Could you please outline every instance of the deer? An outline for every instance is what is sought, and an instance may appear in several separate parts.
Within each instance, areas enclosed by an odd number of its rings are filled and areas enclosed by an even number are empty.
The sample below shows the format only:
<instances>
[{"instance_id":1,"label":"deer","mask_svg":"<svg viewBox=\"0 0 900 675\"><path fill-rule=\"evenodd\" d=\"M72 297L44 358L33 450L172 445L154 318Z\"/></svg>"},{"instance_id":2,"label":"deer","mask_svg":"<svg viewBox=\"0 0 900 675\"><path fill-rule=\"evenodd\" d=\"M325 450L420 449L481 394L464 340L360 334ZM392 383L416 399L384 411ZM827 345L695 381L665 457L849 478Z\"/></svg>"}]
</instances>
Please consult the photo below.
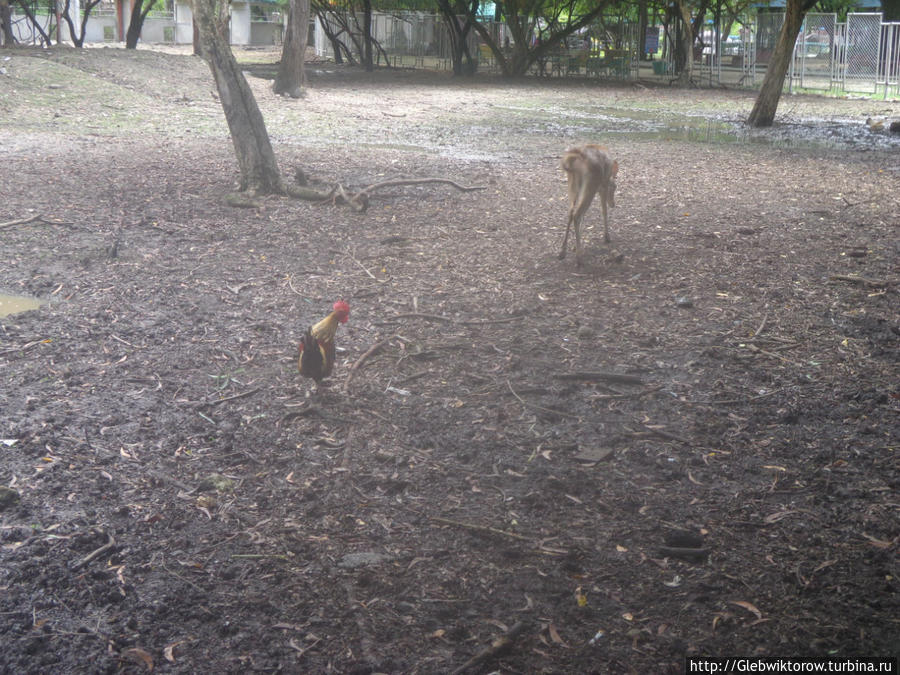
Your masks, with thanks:
<instances>
[{"instance_id":1,"label":"deer","mask_svg":"<svg viewBox=\"0 0 900 675\"><path fill-rule=\"evenodd\" d=\"M610 243L608 224L608 207L615 207L614 199L618 162L612 159L604 146L588 144L568 149L562 156L561 167L566 173L568 181L569 210L566 230L559 256L560 261L565 258L570 228L574 227L576 265L581 267L583 254L580 227L583 216L598 192L602 206L604 229L604 242Z\"/></svg>"}]
</instances>

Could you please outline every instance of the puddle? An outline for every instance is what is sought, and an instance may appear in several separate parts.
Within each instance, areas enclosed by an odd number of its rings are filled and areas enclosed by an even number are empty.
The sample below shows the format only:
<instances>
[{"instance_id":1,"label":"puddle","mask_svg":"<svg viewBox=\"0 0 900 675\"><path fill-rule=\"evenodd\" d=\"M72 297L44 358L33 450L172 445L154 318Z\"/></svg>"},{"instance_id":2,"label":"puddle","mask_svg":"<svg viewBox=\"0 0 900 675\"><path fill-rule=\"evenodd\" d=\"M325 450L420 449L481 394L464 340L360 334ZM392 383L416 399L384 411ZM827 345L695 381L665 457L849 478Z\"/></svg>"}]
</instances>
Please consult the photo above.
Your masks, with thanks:
<instances>
[{"instance_id":1,"label":"puddle","mask_svg":"<svg viewBox=\"0 0 900 675\"><path fill-rule=\"evenodd\" d=\"M666 140L721 144L763 145L801 149L851 149L886 150L900 149L900 135L878 134L870 132L864 124L826 120L806 120L799 122L783 122L767 129L752 129L742 121L733 122L707 118L660 122L649 126L645 121L618 132L630 137L651 140ZM605 133L617 133L613 128Z\"/></svg>"},{"instance_id":2,"label":"puddle","mask_svg":"<svg viewBox=\"0 0 900 675\"><path fill-rule=\"evenodd\" d=\"M33 310L39 308L43 303L37 299L21 296L8 295L0 293L0 318L16 313Z\"/></svg>"},{"instance_id":3,"label":"puddle","mask_svg":"<svg viewBox=\"0 0 900 675\"><path fill-rule=\"evenodd\" d=\"M536 133L551 133L571 136L612 135L625 139L684 141L703 143L747 145L764 145L793 148L828 149L857 149L879 151L900 151L900 135L886 132L874 133L861 121L848 119L807 119L782 121L771 127L763 129L754 129L747 126L745 120L721 115L691 115L649 110L595 106L579 109L556 107L528 110L505 105L503 109L528 115L538 120L530 124Z\"/></svg>"}]
</instances>

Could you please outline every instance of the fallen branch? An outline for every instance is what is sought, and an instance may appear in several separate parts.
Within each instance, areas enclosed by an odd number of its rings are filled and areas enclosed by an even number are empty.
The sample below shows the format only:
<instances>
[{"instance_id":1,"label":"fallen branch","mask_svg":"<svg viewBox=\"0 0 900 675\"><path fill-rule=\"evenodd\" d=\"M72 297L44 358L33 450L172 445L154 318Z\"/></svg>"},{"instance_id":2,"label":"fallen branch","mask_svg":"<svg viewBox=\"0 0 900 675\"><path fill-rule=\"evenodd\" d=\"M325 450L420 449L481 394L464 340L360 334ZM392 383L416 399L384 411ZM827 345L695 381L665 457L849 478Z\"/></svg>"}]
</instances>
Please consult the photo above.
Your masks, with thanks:
<instances>
[{"instance_id":1,"label":"fallen branch","mask_svg":"<svg viewBox=\"0 0 900 675\"><path fill-rule=\"evenodd\" d=\"M666 431L659 429L653 428L647 425L640 423L637 424L643 428L646 432L666 439L671 440L687 445L692 445L691 441L688 440Z\"/></svg>"},{"instance_id":2,"label":"fallen branch","mask_svg":"<svg viewBox=\"0 0 900 675\"><path fill-rule=\"evenodd\" d=\"M345 393L349 391L350 384L354 374L368 358L384 347L390 342L398 337L396 334L390 337L380 341L368 349L353 365L348 373L344 386Z\"/></svg>"},{"instance_id":3,"label":"fallen branch","mask_svg":"<svg viewBox=\"0 0 900 675\"><path fill-rule=\"evenodd\" d=\"M529 537L487 526L483 526L454 520L435 516L430 516L431 520L445 524L481 532L488 533L497 534L533 543L535 541Z\"/></svg>"},{"instance_id":4,"label":"fallen branch","mask_svg":"<svg viewBox=\"0 0 900 675\"><path fill-rule=\"evenodd\" d=\"M656 385L640 391L629 393L621 393L617 392L613 394L595 394L591 396L591 400L619 400L643 397L661 390L666 385ZM606 387L608 389L614 391L612 388Z\"/></svg>"},{"instance_id":5,"label":"fallen branch","mask_svg":"<svg viewBox=\"0 0 900 675\"><path fill-rule=\"evenodd\" d=\"M438 315L422 313L415 312L411 313L398 314L384 320L389 321L410 318L417 318L448 323L454 323L454 319Z\"/></svg>"},{"instance_id":6,"label":"fallen branch","mask_svg":"<svg viewBox=\"0 0 900 675\"><path fill-rule=\"evenodd\" d=\"M163 482L167 482L178 488L186 494L191 494L197 491L197 487L192 487L161 471L152 469L148 469L145 473Z\"/></svg>"},{"instance_id":7,"label":"fallen branch","mask_svg":"<svg viewBox=\"0 0 900 675\"><path fill-rule=\"evenodd\" d=\"M494 640L491 645L485 648L462 665L453 671L451 675L459 675L467 670L503 654L511 648L515 640L526 630L527 626L526 622L517 622L503 635Z\"/></svg>"},{"instance_id":8,"label":"fallen branch","mask_svg":"<svg viewBox=\"0 0 900 675\"><path fill-rule=\"evenodd\" d=\"M480 325L509 323L520 319L523 317L513 317L497 319L481 320L459 320L439 315L415 312L398 314L378 322L382 324L395 322L403 319L416 318L460 325L466 325L475 326Z\"/></svg>"},{"instance_id":9,"label":"fallen branch","mask_svg":"<svg viewBox=\"0 0 900 675\"><path fill-rule=\"evenodd\" d=\"M348 251L346 255L354 262L371 278L378 281L377 277L373 274L358 260Z\"/></svg>"},{"instance_id":10,"label":"fallen branch","mask_svg":"<svg viewBox=\"0 0 900 675\"><path fill-rule=\"evenodd\" d=\"M752 352L778 359L786 363L799 366L802 366L802 364L774 353L770 351L764 350L757 347L753 344L748 344L747 349Z\"/></svg>"},{"instance_id":11,"label":"fallen branch","mask_svg":"<svg viewBox=\"0 0 900 675\"><path fill-rule=\"evenodd\" d=\"M1 223L0 224L0 229L4 229L10 227L18 225L30 223L36 221L43 219L42 213L34 216L27 218L18 219Z\"/></svg>"},{"instance_id":12,"label":"fallen branch","mask_svg":"<svg viewBox=\"0 0 900 675\"><path fill-rule=\"evenodd\" d=\"M643 379L637 376L600 371L595 372L563 373L554 375L555 379L565 380L588 381L595 381L599 380L625 384L644 384Z\"/></svg>"},{"instance_id":13,"label":"fallen branch","mask_svg":"<svg viewBox=\"0 0 900 675\"><path fill-rule=\"evenodd\" d=\"M444 184L448 184L461 191L467 192L486 189L486 186L473 186L469 187L460 185L452 180L440 178L416 178L414 179L393 179L373 184L363 189L357 196L370 193L374 190L386 187L390 187L408 185L416 185L437 183Z\"/></svg>"},{"instance_id":14,"label":"fallen branch","mask_svg":"<svg viewBox=\"0 0 900 675\"><path fill-rule=\"evenodd\" d=\"M486 189L486 186L463 186L450 179L438 178L414 178L412 179L392 179L372 184L356 193L352 194L339 183L333 186L327 193L307 187L294 185L286 185L284 189L285 193L295 198L324 203L329 201L333 204L344 203L350 206L358 212L363 212L368 208L370 196L374 191L382 188L409 185L417 185L438 183L450 185L463 192Z\"/></svg>"},{"instance_id":15,"label":"fallen branch","mask_svg":"<svg viewBox=\"0 0 900 675\"><path fill-rule=\"evenodd\" d=\"M687 561L700 563L705 561L709 554L708 549L702 548L668 547L659 547L659 553L665 556L679 558Z\"/></svg>"},{"instance_id":16,"label":"fallen branch","mask_svg":"<svg viewBox=\"0 0 900 675\"><path fill-rule=\"evenodd\" d=\"M753 334L752 338L756 338L761 334L765 327L767 322L768 317L768 313L766 313L763 318L759 326Z\"/></svg>"},{"instance_id":17,"label":"fallen branch","mask_svg":"<svg viewBox=\"0 0 900 675\"><path fill-rule=\"evenodd\" d=\"M202 407L207 406L215 406L230 401L250 396L260 391L259 387L247 391L223 398L205 402L199 402L196 404Z\"/></svg>"},{"instance_id":18,"label":"fallen branch","mask_svg":"<svg viewBox=\"0 0 900 675\"><path fill-rule=\"evenodd\" d=\"M108 538L107 543L92 552L80 560L73 564L72 569L77 570L84 566L102 554L116 546L115 540L111 534L105 533Z\"/></svg>"},{"instance_id":19,"label":"fallen branch","mask_svg":"<svg viewBox=\"0 0 900 675\"><path fill-rule=\"evenodd\" d=\"M871 287L878 287L878 288L891 286L892 282L888 280L877 279L865 277L849 275L831 275L828 280L835 281L842 281L865 285Z\"/></svg>"},{"instance_id":20,"label":"fallen branch","mask_svg":"<svg viewBox=\"0 0 900 675\"><path fill-rule=\"evenodd\" d=\"M511 383L507 379L507 384L511 392L517 400L525 406L538 410L554 414L562 417L566 417L572 419L581 419L576 415L544 407L527 402L518 395L512 387Z\"/></svg>"},{"instance_id":21,"label":"fallen branch","mask_svg":"<svg viewBox=\"0 0 900 675\"><path fill-rule=\"evenodd\" d=\"M333 198L333 203L336 204L340 201L349 204L356 212L364 212L368 207L369 203L368 194L361 192L355 195L351 195L347 193L342 185L338 183L337 188L337 193Z\"/></svg>"}]
</instances>

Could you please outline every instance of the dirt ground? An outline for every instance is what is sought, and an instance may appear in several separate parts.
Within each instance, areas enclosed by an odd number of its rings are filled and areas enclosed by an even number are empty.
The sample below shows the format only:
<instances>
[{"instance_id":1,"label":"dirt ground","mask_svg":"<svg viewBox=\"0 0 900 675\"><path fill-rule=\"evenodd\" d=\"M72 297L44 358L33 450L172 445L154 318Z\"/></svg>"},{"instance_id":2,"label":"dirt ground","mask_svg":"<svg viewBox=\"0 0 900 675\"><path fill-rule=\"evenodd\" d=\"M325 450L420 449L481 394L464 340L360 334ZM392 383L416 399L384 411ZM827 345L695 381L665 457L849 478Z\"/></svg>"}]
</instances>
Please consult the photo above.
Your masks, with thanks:
<instances>
[{"instance_id":1,"label":"dirt ground","mask_svg":"<svg viewBox=\"0 0 900 675\"><path fill-rule=\"evenodd\" d=\"M305 100L279 100L261 77L250 77L284 173L300 166L315 184L358 188L397 176L447 178L482 190L464 192L439 184L377 190L368 211L271 197L248 209L224 204L237 181L237 166L208 70L197 58L146 51L56 49L0 53L1 290L45 300L41 309L0 318L0 484L12 489L0 495L0 671L7 673L451 673L511 629L512 647L467 668L470 673L681 673L685 656L897 656L900 348L900 155L896 141L865 128L865 118L900 118L898 102L785 97L778 129L752 134L735 125L753 105L752 93L557 81L453 80L449 75L396 72L370 74L314 63ZM590 228L584 269L557 259L567 205L558 156L567 145L587 141L607 144L621 165L611 245ZM351 305L334 375L318 394L296 371L297 341L341 296Z\"/></svg>"}]
</instances>

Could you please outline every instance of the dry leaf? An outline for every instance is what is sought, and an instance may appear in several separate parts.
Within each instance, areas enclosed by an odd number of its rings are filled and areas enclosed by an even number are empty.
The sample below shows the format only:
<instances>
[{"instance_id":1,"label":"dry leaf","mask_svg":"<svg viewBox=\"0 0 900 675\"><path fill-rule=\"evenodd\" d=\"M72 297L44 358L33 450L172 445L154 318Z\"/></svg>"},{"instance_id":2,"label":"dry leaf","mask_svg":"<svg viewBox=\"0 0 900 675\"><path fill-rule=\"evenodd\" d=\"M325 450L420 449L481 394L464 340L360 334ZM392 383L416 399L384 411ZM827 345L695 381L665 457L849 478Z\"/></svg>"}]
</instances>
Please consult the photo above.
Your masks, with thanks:
<instances>
[{"instance_id":1,"label":"dry leaf","mask_svg":"<svg viewBox=\"0 0 900 675\"><path fill-rule=\"evenodd\" d=\"M814 574L817 572L837 563L838 562L835 558L831 560L828 560L822 563L815 568L812 573Z\"/></svg>"},{"instance_id":2,"label":"dry leaf","mask_svg":"<svg viewBox=\"0 0 900 675\"><path fill-rule=\"evenodd\" d=\"M629 550L625 547L617 544L616 547L616 551L622 553L626 552Z\"/></svg>"},{"instance_id":3,"label":"dry leaf","mask_svg":"<svg viewBox=\"0 0 900 675\"><path fill-rule=\"evenodd\" d=\"M567 647L568 646L558 633L553 623L548 624L548 631L550 635L552 641L557 644Z\"/></svg>"},{"instance_id":4,"label":"dry leaf","mask_svg":"<svg viewBox=\"0 0 900 675\"><path fill-rule=\"evenodd\" d=\"M744 601L730 601L730 605L731 604L741 607L749 611L755 615L758 619L762 619L762 614L758 608L750 602Z\"/></svg>"},{"instance_id":5,"label":"dry leaf","mask_svg":"<svg viewBox=\"0 0 900 675\"><path fill-rule=\"evenodd\" d=\"M796 510L787 510L771 514L764 519L764 523L771 524L777 522L784 518L788 516L800 512Z\"/></svg>"},{"instance_id":6,"label":"dry leaf","mask_svg":"<svg viewBox=\"0 0 900 675\"><path fill-rule=\"evenodd\" d=\"M889 548L893 546L893 542L878 539L870 535L863 533L863 537L865 537L871 544L877 548L881 549L885 549Z\"/></svg>"},{"instance_id":7,"label":"dry leaf","mask_svg":"<svg viewBox=\"0 0 900 675\"><path fill-rule=\"evenodd\" d=\"M627 621L633 621L634 617L632 613L628 612L624 613L621 617Z\"/></svg>"},{"instance_id":8,"label":"dry leaf","mask_svg":"<svg viewBox=\"0 0 900 675\"><path fill-rule=\"evenodd\" d=\"M183 644L185 644L186 640L179 640L165 647L163 652L166 660L172 663L175 663L175 659L174 652L175 648Z\"/></svg>"},{"instance_id":9,"label":"dry leaf","mask_svg":"<svg viewBox=\"0 0 900 675\"><path fill-rule=\"evenodd\" d=\"M154 664L152 656L146 651L140 648L131 648L121 652L121 657L132 661L136 663L143 663L150 672L152 672L154 668Z\"/></svg>"}]
</instances>

